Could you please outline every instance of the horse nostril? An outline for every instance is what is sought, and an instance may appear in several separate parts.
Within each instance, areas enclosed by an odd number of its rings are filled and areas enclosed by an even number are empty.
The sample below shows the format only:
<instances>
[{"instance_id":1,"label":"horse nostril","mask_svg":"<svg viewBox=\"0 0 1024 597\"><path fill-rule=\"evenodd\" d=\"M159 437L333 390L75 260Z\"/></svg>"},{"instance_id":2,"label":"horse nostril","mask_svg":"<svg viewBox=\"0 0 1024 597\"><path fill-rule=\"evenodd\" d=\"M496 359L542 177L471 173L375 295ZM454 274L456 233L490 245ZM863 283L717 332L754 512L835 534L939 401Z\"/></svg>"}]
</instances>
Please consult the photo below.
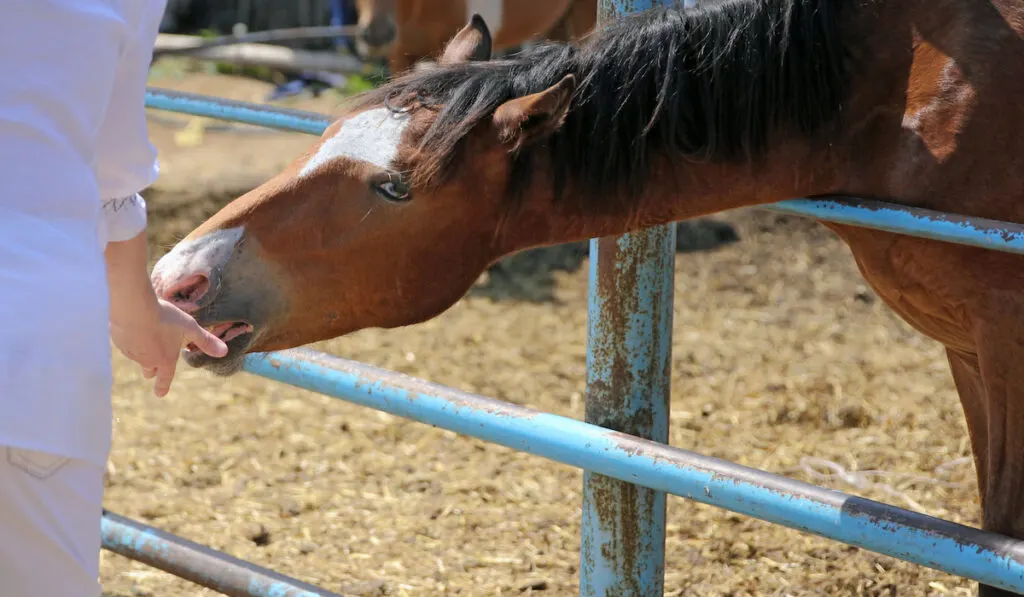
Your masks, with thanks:
<instances>
[{"instance_id":1,"label":"horse nostril","mask_svg":"<svg viewBox=\"0 0 1024 597\"><path fill-rule=\"evenodd\" d=\"M162 298L186 311L193 310L199 306L199 301L209 294L212 285L209 275L199 273L190 276L168 287L164 290Z\"/></svg>"},{"instance_id":2,"label":"horse nostril","mask_svg":"<svg viewBox=\"0 0 1024 597\"><path fill-rule=\"evenodd\" d=\"M382 28L381 35L384 45L393 42L397 33L397 28L394 22L390 19L385 22Z\"/></svg>"},{"instance_id":3,"label":"horse nostril","mask_svg":"<svg viewBox=\"0 0 1024 597\"><path fill-rule=\"evenodd\" d=\"M377 20L370 23L368 27L362 32L363 41L372 46L378 47L387 45L394 41L396 31L395 24L389 19Z\"/></svg>"}]
</instances>

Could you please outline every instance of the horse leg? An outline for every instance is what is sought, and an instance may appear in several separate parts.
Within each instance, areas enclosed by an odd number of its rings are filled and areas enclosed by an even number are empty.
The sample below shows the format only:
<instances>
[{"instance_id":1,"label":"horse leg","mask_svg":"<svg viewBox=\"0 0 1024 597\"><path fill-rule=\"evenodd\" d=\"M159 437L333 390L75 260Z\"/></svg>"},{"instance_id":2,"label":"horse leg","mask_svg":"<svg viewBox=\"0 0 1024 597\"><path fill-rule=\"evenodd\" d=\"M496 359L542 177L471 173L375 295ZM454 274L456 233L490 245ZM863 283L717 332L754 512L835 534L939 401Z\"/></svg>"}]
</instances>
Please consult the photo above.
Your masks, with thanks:
<instances>
[{"instance_id":1,"label":"horse leg","mask_svg":"<svg viewBox=\"0 0 1024 597\"><path fill-rule=\"evenodd\" d=\"M968 423L977 472L983 529L1024 540L1024 365L1024 298L1010 290L990 292L974 314L977 356L949 352L950 365ZM1004 597L1014 593L981 584L979 588L979 597Z\"/></svg>"},{"instance_id":2,"label":"horse leg","mask_svg":"<svg viewBox=\"0 0 1024 597\"><path fill-rule=\"evenodd\" d=\"M982 474L986 467L984 455L987 444L987 425L986 406L987 398L981 377L977 355L947 348L946 353L954 383L958 393L967 424L976 471L979 494L984 505L986 476Z\"/></svg>"},{"instance_id":3,"label":"horse leg","mask_svg":"<svg viewBox=\"0 0 1024 597\"><path fill-rule=\"evenodd\" d=\"M1024 365L1024 293L1024 277L1019 256L839 224L824 223L850 246L861 273L882 300L916 330L943 343L968 427L982 508L982 529L1024 540ZM979 597L1003 597L1013 594L990 586L979 585Z\"/></svg>"},{"instance_id":4,"label":"horse leg","mask_svg":"<svg viewBox=\"0 0 1024 597\"><path fill-rule=\"evenodd\" d=\"M989 461L988 452L990 445L988 433L989 421L987 410L988 398L981 375L978 355L963 353L947 348L947 355L953 379L958 392L967 423L976 470L977 481L983 516L983 528L990 530L1002 526L995 514L995 507L988 498ZM979 584L978 597L1007 597L1013 593L998 588Z\"/></svg>"},{"instance_id":5,"label":"horse leg","mask_svg":"<svg viewBox=\"0 0 1024 597\"><path fill-rule=\"evenodd\" d=\"M988 463L987 452L989 444L987 406L988 399L981 376L978 355L960 352L947 347L946 353L952 375L960 400L967 424L976 472L977 483L983 514L983 528L988 529L991 523L984 515L993 512L987 507L988 475ZM1001 589L985 585L979 585L978 592L979 597L1001 597L1011 595Z\"/></svg>"}]
</instances>

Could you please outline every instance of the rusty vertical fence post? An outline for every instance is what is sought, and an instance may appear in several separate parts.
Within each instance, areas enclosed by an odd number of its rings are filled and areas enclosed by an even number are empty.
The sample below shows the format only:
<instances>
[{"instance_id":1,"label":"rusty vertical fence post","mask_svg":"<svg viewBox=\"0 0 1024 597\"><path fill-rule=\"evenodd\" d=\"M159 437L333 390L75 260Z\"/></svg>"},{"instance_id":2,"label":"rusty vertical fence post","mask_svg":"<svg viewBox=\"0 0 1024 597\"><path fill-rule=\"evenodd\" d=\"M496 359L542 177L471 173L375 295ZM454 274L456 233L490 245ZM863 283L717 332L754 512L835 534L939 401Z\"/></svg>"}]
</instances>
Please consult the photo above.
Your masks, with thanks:
<instances>
[{"instance_id":1,"label":"rusty vertical fence post","mask_svg":"<svg viewBox=\"0 0 1024 597\"><path fill-rule=\"evenodd\" d=\"M668 443L675 242L676 226L669 225L625 235L591 240L587 351L587 389L585 421L596 425L664 443ZM664 589L664 559L666 494L584 470L581 534L580 597L661 597ZM600 0L598 24L666 2L662 0Z\"/></svg>"}]
</instances>

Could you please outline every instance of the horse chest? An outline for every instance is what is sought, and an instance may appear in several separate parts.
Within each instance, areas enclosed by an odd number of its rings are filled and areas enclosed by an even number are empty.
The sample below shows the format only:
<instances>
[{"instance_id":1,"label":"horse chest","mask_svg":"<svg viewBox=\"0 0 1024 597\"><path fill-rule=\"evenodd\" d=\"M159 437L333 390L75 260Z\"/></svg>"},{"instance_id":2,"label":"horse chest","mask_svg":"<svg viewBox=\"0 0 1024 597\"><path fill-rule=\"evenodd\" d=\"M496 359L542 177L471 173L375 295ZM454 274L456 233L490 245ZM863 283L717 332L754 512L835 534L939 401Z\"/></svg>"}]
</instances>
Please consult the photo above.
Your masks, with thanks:
<instances>
[{"instance_id":1,"label":"horse chest","mask_svg":"<svg viewBox=\"0 0 1024 597\"><path fill-rule=\"evenodd\" d=\"M961 248L927 240L902 236L880 231L827 223L848 245L863 276L887 306L918 331L948 347L965 352L974 352L971 324L967 306L970 302L971 284L964 276L952 273L958 266L951 262L950 252Z\"/></svg>"}]
</instances>

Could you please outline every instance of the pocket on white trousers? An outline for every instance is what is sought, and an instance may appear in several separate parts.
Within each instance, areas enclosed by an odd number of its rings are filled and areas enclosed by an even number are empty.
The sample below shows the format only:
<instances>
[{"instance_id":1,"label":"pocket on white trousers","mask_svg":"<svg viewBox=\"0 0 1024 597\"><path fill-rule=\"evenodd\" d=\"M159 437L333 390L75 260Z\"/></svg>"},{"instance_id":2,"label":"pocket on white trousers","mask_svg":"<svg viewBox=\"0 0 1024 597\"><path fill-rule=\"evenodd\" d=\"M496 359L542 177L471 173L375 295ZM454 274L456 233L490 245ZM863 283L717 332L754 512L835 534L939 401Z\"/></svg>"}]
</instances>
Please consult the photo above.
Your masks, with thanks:
<instances>
[{"instance_id":1,"label":"pocket on white trousers","mask_svg":"<svg viewBox=\"0 0 1024 597\"><path fill-rule=\"evenodd\" d=\"M45 479L51 476L71 460L70 458L50 453L29 449L7 446L7 457L10 464L39 479Z\"/></svg>"}]
</instances>

